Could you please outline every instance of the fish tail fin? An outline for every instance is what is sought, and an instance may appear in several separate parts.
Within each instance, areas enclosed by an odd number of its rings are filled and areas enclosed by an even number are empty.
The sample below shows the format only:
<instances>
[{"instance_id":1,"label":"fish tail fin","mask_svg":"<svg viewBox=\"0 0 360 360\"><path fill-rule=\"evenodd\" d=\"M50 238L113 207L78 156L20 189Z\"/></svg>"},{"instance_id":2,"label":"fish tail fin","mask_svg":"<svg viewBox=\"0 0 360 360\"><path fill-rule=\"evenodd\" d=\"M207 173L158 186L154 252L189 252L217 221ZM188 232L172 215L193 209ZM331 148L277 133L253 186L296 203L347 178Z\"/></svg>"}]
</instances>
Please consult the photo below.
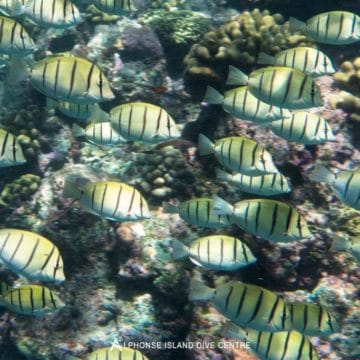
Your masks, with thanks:
<instances>
[{"instance_id":1,"label":"fish tail fin","mask_svg":"<svg viewBox=\"0 0 360 360\"><path fill-rule=\"evenodd\" d=\"M201 134L199 134L199 143L198 147L199 149L199 153L201 156L204 155L208 155L213 153L214 151L213 146L214 148L214 145L205 135Z\"/></svg>"},{"instance_id":2,"label":"fish tail fin","mask_svg":"<svg viewBox=\"0 0 360 360\"><path fill-rule=\"evenodd\" d=\"M241 338L245 338L246 336L246 330L240 326L239 326L234 323L230 321L227 321L225 324L224 329L223 327L222 335L227 338L232 338L236 339Z\"/></svg>"},{"instance_id":3,"label":"fish tail fin","mask_svg":"<svg viewBox=\"0 0 360 360\"><path fill-rule=\"evenodd\" d=\"M219 92L217 90L210 86L207 86L205 97L204 96L203 102L205 102L209 104L222 104L224 99L224 96Z\"/></svg>"},{"instance_id":4,"label":"fish tail fin","mask_svg":"<svg viewBox=\"0 0 360 360\"><path fill-rule=\"evenodd\" d=\"M302 32L306 32L307 28L307 27L306 23L297 19L293 17L290 17L289 22L289 32L296 32L300 31Z\"/></svg>"},{"instance_id":5,"label":"fish tail fin","mask_svg":"<svg viewBox=\"0 0 360 360\"><path fill-rule=\"evenodd\" d=\"M330 250L336 251L340 251L349 249L351 246L351 242L349 238L347 236L343 235L335 234L333 240Z\"/></svg>"},{"instance_id":6,"label":"fish tail fin","mask_svg":"<svg viewBox=\"0 0 360 360\"><path fill-rule=\"evenodd\" d=\"M260 52L258 58L258 64L264 64L271 65L275 64L275 57L274 57L263 52Z\"/></svg>"},{"instance_id":7,"label":"fish tail fin","mask_svg":"<svg viewBox=\"0 0 360 360\"><path fill-rule=\"evenodd\" d=\"M72 179L66 178L65 180L63 192L63 197L67 198L80 199L82 192L81 188L78 185L76 181Z\"/></svg>"},{"instance_id":8,"label":"fish tail fin","mask_svg":"<svg viewBox=\"0 0 360 360\"><path fill-rule=\"evenodd\" d=\"M218 168L216 170L216 178L221 181L230 181L231 179L231 174L228 173Z\"/></svg>"},{"instance_id":9,"label":"fish tail fin","mask_svg":"<svg viewBox=\"0 0 360 360\"><path fill-rule=\"evenodd\" d=\"M172 242L172 255L174 260L182 259L188 256L189 252L188 247L179 241L175 239L173 239Z\"/></svg>"},{"instance_id":10,"label":"fish tail fin","mask_svg":"<svg viewBox=\"0 0 360 360\"><path fill-rule=\"evenodd\" d=\"M206 286L202 280L198 278L194 278L193 280L192 278L190 285L189 300L194 301L205 301L210 300L213 298L215 290L211 288Z\"/></svg>"},{"instance_id":11,"label":"fish tail fin","mask_svg":"<svg viewBox=\"0 0 360 360\"><path fill-rule=\"evenodd\" d=\"M212 210L214 214L219 215L232 215L234 211L233 207L232 205L221 198L217 196L214 197L214 203L213 208Z\"/></svg>"},{"instance_id":12,"label":"fish tail fin","mask_svg":"<svg viewBox=\"0 0 360 360\"><path fill-rule=\"evenodd\" d=\"M91 115L88 119L89 122L94 123L108 122L109 120L109 115L106 111L102 110L98 104L95 104L91 113Z\"/></svg>"},{"instance_id":13,"label":"fish tail fin","mask_svg":"<svg viewBox=\"0 0 360 360\"><path fill-rule=\"evenodd\" d=\"M316 165L314 170L310 175L309 177L311 181L318 182L324 182L330 184L335 180L335 175L327 168L323 165Z\"/></svg>"},{"instance_id":14,"label":"fish tail fin","mask_svg":"<svg viewBox=\"0 0 360 360\"><path fill-rule=\"evenodd\" d=\"M74 123L72 127L72 135L75 137L81 137L85 135L85 130L81 127L78 125Z\"/></svg>"},{"instance_id":15,"label":"fish tail fin","mask_svg":"<svg viewBox=\"0 0 360 360\"><path fill-rule=\"evenodd\" d=\"M46 108L49 110L56 109L56 108L58 104L57 100L53 99L49 97L46 97Z\"/></svg>"},{"instance_id":16,"label":"fish tail fin","mask_svg":"<svg viewBox=\"0 0 360 360\"><path fill-rule=\"evenodd\" d=\"M231 65L229 66L229 70L228 77L226 83L228 85L246 85L248 82L248 76L240 70L235 67Z\"/></svg>"},{"instance_id":17,"label":"fish tail fin","mask_svg":"<svg viewBox=\"0 0 360 360\"><path fill-rule=\"evenodd\" d=\"M29 68L25 61L21 58L13 56L11 58L9 70L8 75L6 79L7 84L17 85L23 81L27 80L28 77L30 72Z\"/></svg>"},{"instance_id":18,"label":"fish tail fin","mask_svg":"<svg viewBox=\"0 0 360 360\"><path fill-rule=\"evenodd\" d=\"M178 206L174 205L170 203L164 203L163 206L163 213L173 214L177 214L179 213L179 209Z\"/></svg>"}]
</instances>

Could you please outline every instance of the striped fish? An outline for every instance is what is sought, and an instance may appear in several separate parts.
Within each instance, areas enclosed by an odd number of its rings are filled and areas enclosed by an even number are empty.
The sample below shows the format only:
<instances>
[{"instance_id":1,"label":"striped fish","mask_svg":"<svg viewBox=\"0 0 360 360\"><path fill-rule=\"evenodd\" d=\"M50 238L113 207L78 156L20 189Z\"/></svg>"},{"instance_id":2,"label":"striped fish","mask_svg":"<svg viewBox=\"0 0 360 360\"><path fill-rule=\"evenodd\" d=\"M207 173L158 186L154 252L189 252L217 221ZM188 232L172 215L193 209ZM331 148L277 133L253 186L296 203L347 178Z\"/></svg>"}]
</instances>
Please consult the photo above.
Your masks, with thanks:
<instances>
[{"instance_id":1,"label":"striped fish","mask_svg":"<svg viewBox=\"0 0 360 360\"><path fill-rule=\"evenodd\" d=\"M11 166L18 165L26 163L26 159L25 158L21 147L17 140L16 136L7 131L3 129L0 129L0 168Z\"/></svg>"},{"instance_id":2,"label":"striped fish","mask_svg":"<svg viewBox=\"0 0 360 360\"><path fill-rule=\"evenodd\" d=\"M325 307L318 304L304 303L287 303L290 311L290 315L292 323L293 329L307 336L319 336L328 335L333 333L340 332L340 326L335 318Z\"/></svg>"},{"instance_id":3,"label":"striped fish","mask_svg":"<svg viewBox=\"0 0 360 360\"><path fill-rule=\"evenodd\" d=\"M213 200L206 198L197 198L199 199L194 199L183 202L178 206L173 205L169 203L164 204L163 212L165 213L178 214L183 220L192 225L209 228L220 228L225 227L230 225L230 216L220 216L213 213Z\"/></svg>"},{"instance_id":4,"label":"striped fish","mask_svg":"<svg viewBox=\"0 0 360 360\"><path fill-rule=\"evenodd\" d=\"M41 235L28 231L17 229L5 228L0 230L0 261L6 266L18 274L33 280L46 281L53 281L57 282L65 280L63 269L63 261L58 249L53 243Z\"/></svg>"},{"instance_id":5,"label":"striped fish","mask_svg":"<svg viewBox=\"0 0 360 360\"><path fill-rule=\"evenodd\" d=\"M319 50L315 48L307 47L296 47L279 52L273 57L262 52L259 53L258 63L279 66L290 67L301 71L305 74L314 77L322 76L328 74L332 74L336 71L329 57Z\"/></svg>"},{"instance_id":6,"label":"striped fish","mask_svg":"<svg viewBox=\"0 0 360 360\"><path fill-rule=\"evenodd\" d=\"M39 91L47 96L60 100L82 104L92 104L113 99L114 95L111 89L108 81L103 73L98 66L85 59L74 56L69 53L62 53L49 56L34 64L31 70L31 75L30 80L32 85Z\"/></svg>"},{"instance_id":7,"label":"striped fish","mask_svg":"<svg viewBox=\"0 0 360 360\"><path fill-rule=\"evenodd\" d=\"M18 16L24 13L25 7L25 2L28 0L0 0L0 12L7 16Z\"/></svg>"},{"instance_id":8,"label":"striped fish","mask_svg":"<svg viewBox=\"0 0 360 360\"><path fill-rule=\"evenodd\" d=\"M139 351L131 348L123 347L119 348L114 346L110 348L102 348L95 351L86 356L86 360L148 360L148 358Z\"/></svg>"},{"instance_id":9,"label":"striped fish","mask_svg":"<svg viewBox=\"0 0 360 360\"><path fill-rule=\"evenodd\" d=\"M309 178L313 181L322 182L329 184L332 188L338 198L348 206L360 211L360 170L346 171L338 171L337 173L333 173L333 172L322 165L317 165L314 171Z\"/></svg>"},{"instance_id":10,"label":"striped fish","mask_svg":"<svg viewBox=\"0 0 360 360\"><path fill-rule=\"evenodd\" d=\"M8 17L0 16L0 54L4 54L21 57L26 56L32 53L36 50L35 44L26 30L20 23Z\"/></svg>"},{"instance_id":11,"label":"striped fish","mask_svg":"<svg viewBox=\"0 0 360 360\"><path fill-rule=\"evenodd\" d=\"M208 269L228 271L233 271L256 262L256 259L247 245L240 240L234 237L225 235L214 235L200 238L191 243L188 247L177 240L172 240L173 254L174 259L180 259L188 256L193 263Z\"/></svg>"},{"instance_id":12,"label":"striped fish","mask_svg":"<svg viewBox=\"0 0 360 360\"><path fill-rule=\"evenodd\" d=\"M102 218L115 221L132 221L145 219L150 217L148 205L145 199L135 187L120 182L108 181L89 182L80 189L77 184L69 180L66 180L64 188L63 196L73 198L79 200L82 208L87 211Z\"/></svg>"},{"instance_id":13,"label":"striped fish","mask_svg":"<svg viewBox=\"0 0 360 360\"><path fill-rule=\"evenodd\" d=\"M315 82L313 78L296 69L284 67L272 67L262 68L254 71L248 76L233 66L230 66L227 84L236 85L247 85L250 92L260 100L272 105L290 109L302 109L312 107L323 106L323 101L321 95L319 86Z\"/></svg>"},{"instance_id":14,"label":"striped fish","mask_svg":"<svg viewBox=\"0 0 360 360\"><path fill-rule=\"evenodd\" d=\"M92 0L92 3L100 10L106 13L114 15L122 15L125 13L124 12L137 10L134 4L134 0Z\"/></svg>"},{"instance_id":15,"label":"striped fish","mask_svg":"<svg viewBox=\"0 0 360 360\"><path fill-rule=\"evenodd\" d=\"M257 123L266 123L274 120L283 118L291 115L289 110L280 108L261 101L251 94L247 86L239 87L225 92L224 96L222 95L212 87L208 86L205 97L203 101L210 104L222 104L224 110L234 116L239 118Z\"/></svg>"},{"instance_id":16,"label":"striped fish","mask_svg":"<svg viewBox=\"0 0 360 360\"><path fill-rule=\"evenodd\" d=\"M328 141L337 141L330 126L326 120L320 116L316 114L305 111L298 111L293 113L290 117L274 121L269 124L272 131L279 136L289 141L297 142L303 144L321 144Z\"/></svg>"},{"instance_id":17,"label":"striped fish","mask_svg":"<svg viewBox=\"0 0 360 360\"><path fill-rule=\"evenodd\" d=\"M13 288L0 297L0 304L13 312L24 315L41 316L45 314L56 310L65 306L65 305L59 297L48 288L40 285L23 285L16 288Z\"/></svg>"},{"instance_id":18,"label":"striped fish","mask_svg":"<svg viewBox=\"0 0 360 360\"><path fill-rule=\"evenodd\" d=\"M110 111L110 120L114 129L123 137L128 140L154 144L177 138L181 135L172 117L162 108L151 104L139 102L134 102L121 105L114 108Z\"/></svg>"},{"instance_id":19,"label":"striped fish","mask_svg":"<svg viewBox=\"0 0 360 360\"><path fill-rule=\"evenodd\" d=\"M230 323L226 326L225 335L227 337L238 339L238 338L245 339L250 342L251 349L257 356L260 360L319 360L319 356L315 347L304 335L296 331L287 331L273 332L259 331L252 329L240 327Z\"/></svg>"},{"instance_id":20,"label":"striped fish","mask_svg":"<svg viewBox=\"0 0 360 360\"><path fill-rule=\"evenodd\" d=\"M94 110L95 104L81 104L73 103L65 101L59 101L50 98L46 98L46 105L47 109L57 109L63 114L69 117L79 119L85 120L89 118L92 114Z\"/></svg>"},{"instance_id":21,"label":"striped fish","mask_svg":"<svg viewBox=\"0 0 360 360\"><path fill-rule=\"evenodd\" d=\"M289 192L291 191L289 184L285 176L279 173L262 175L263 176L249 176L241 174L230 174L219 169L216 169L216 175L218 180L228 182L238 187L242 191L248 193L260 195L269 196L276 195Z\"/></svg>"},{"instance_id":22,"label":"striped fish","mask_svg":"<svg viewBox=\"0 0 360 360\"><path fill-rule=\"evenodd\" d=\"M291 329L291 320L289 314L289 310L285 302L281 297L270 291L259 286L243 283L239 281L231 281L217 286L215 290L207 287L200 281L196 279L191 281L190 294L190 300L211 300L217 310L237 325L244 326L261 331L279 331Z\"/></svg>"},{"instance_id":23,"label":"striped fish","mask_svg":"<svg viewBox=\"0 0 360 360\"><path fill-rule=\"evenodd\" d=\"M77 7L69 0L27 0L25 4L25 13L28 19L32 21L36 24L44 27L67 28L75 25L79 23L81 19L80 13Z\"/></svg>"},{"instance_id":24,"label":"striped fish","mask_svg":"<svg viewBox=\"0 0 360 360\"><path fill-rule=\"evenodd\" d=\"M11 289L11 286L10 286L4 282L0 281L0 299L1 297L1 296Z\"/></svg>"},{"instance_id":25,"label":"striped fish","mask_svg":"<svg viewBox=\"0 0 360 360\"><path fill-rule=\"evenodd\" d=\"M208 155L213 153L221 165L232 171L241 173L246 175L253 176L263 175L269 173L277 173L278 171L273 162L271 154L261 145L255 141L244 137L231 137L220 139L213 143L204 135L200 134L199 137L199 155Z\"/></svg>"},{"instance_id":26,"label":"striped fish","mask_svg":"<svg viewBox=\"0 0 360 360\"><path fill-rule=\"evenodd\" d=\"M271 240L277 242L288 242L308 238L312 235L303 216L294 208L284 203L278 201L267 199L258 199L244 200L237 203L233 206L217 196L214 201L214 212L220 215L228 215L232 216L232 221L242 229L252 234L267 240Z\"/></svg>"},{"instance_id":27,"label":"striped fish","mask_svg":"<svg viewBox=\"0 0 360 360\"><path fill-rule=\"evenodd\" d=\"M72 129L72 133L74 137L80 137L84 136L90 143L101 146L111 146L121 144L127 141L119 135L112 127L110 122L102 122L100 123L92 123L87 125L85 129L81 128L78 124L73 124Z\"/></svg>"},{"instance_id":28,"label":"striped fish","mask_svg":"<svg viewBox=\"0 0 360 360\"><path fill-rule=\"evenodd\" d=\"M328 12L322 13L312 17L305 23L294 18L290 17L289 26L289 31L293 32L296 31L301 31L305 33L316 41L322 43L336 45L342 45L354 43L360 40L360 17L353 13L345 11L332 11Z\"/></svg>"}]
</instances>

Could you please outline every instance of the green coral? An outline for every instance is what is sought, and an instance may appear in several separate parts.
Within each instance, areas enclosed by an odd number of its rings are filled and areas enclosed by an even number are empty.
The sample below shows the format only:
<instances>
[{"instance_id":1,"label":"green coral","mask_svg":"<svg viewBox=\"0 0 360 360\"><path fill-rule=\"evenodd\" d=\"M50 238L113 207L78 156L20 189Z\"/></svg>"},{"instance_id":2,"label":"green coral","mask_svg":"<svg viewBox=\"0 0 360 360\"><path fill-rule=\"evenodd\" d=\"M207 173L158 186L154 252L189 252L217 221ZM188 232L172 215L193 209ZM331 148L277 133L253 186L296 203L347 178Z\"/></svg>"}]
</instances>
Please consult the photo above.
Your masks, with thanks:
<instances>
[{"instance_id":1,"label":"green coral","mask_svg":"<svg viewBox=\"0 0 360 360\"><path fill-rule=\"evenodd\" d=\"M209 84L221 85L226 76L230 64L240 67L244 71L251 71L257 63L258 53L263 51L271 56L284 49L298 46L309 45L310 42L306 36L302 35L289 33L287 22L284 26L284 20L282 14L275 14L271 15L269 11L265 10L254 9L251 12L245 11L235 18L216 29L205 34L199 43L193 45L189 53L184 60L186 66L185 79L186 84L189 91L194 94L205 89L205 86Z\"/></svg>"},{"instance_id":2,"label":"green coral","mask_svg":"<svg viewBox=\"0 0 360 360\"><path fill-rule=\"evenodd\" d=\"M29 200L34 193L39 189L41 183L41 179L39 176L32 174L25 174L11 183L6 184L4 188L0 194L0 205L8 207L16 206L19 202Z\"/></svg>"}]
</instances>

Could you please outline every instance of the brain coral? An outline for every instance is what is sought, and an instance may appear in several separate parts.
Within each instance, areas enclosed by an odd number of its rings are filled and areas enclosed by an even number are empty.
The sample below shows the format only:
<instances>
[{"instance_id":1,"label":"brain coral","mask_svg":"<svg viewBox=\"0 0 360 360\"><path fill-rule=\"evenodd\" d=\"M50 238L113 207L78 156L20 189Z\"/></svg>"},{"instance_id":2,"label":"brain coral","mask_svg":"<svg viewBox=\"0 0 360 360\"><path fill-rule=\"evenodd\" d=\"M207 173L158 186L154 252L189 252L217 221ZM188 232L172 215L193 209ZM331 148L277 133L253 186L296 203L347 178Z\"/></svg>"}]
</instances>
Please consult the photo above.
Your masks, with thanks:
<instances>
[{"instance_id":1,"label":"brain coral","mask_svg":"<svg viewBox=\"0 0 360 360\"><path fill-rule=\"evenodd\" d=\"M199 43L192 46L184 61L186 66L185 77L185 83L188 91L193 94L199 93L203 93L206 85L221 85L227 73L229 64L237 66L246 71L253 69L256 64L259 52L264 52L268 54L273 55L286 48L304 45L309 45L309 40L303 35L289 33L287 24L284 25L284 20L281 14L275 14L271 15L269 11L265 10L254 9L250 12L246 11L242 12L239 16L221 26L216 30L208 32L203 36Z\"/></svg>"}]
</instances>

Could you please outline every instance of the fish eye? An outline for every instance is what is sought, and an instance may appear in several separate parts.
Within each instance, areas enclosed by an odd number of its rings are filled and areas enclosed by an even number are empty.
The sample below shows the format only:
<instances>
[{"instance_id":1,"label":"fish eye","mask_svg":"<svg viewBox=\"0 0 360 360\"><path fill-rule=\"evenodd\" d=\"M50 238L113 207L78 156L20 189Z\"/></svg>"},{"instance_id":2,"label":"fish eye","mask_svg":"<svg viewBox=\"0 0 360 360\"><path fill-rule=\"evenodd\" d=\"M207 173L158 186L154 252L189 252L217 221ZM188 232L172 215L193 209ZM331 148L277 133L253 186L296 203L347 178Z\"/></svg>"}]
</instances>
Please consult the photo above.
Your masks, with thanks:
<instances>
[{"instance_id":1,"label":"fish eye","mask_svg":"<svg viewBox=\"0 0 360 360\"><path fill-rule=\"evenodd\" d=\"M101 78L98 83L97 82L98 87L102 87L103 85L103 81Z\"/></svg>"}]
</instances>

